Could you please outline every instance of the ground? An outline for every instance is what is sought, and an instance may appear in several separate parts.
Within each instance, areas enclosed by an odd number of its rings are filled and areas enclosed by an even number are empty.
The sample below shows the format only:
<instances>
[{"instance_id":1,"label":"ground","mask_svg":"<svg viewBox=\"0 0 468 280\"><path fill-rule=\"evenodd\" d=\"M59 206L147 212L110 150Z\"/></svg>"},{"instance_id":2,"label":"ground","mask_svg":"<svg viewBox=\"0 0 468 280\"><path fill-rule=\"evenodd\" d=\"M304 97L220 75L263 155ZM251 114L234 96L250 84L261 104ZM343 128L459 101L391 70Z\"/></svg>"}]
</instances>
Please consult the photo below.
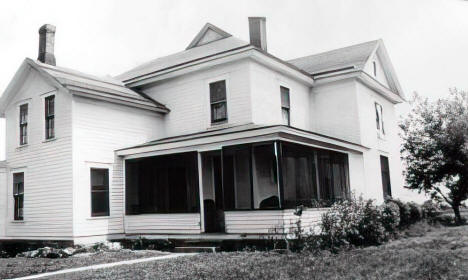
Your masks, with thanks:
<instances>
[{"instance_id":1,"label":"ground","mask_svg":"<svg viewBox=\"0 0 468 280\"><path fill-rule=\"evenodd\" d=\"M456 227L429 226L423 222L402 233L404 237L381 246L355 249L337 254L325 252L318 254L307 253L297 254L282 254L271 252L246 252L203 254L191 257L181 257L176 259L155 261L130 265L59 275L51 279L468 279L468 226ZM0 278L24 275L30 273L55 270L59 267L70 268L69 259L56 260L38 259L15 259L0 260ZM134 258L133 252L126 256L114 256L120 260ZM111 257L103 254L104 262L109 262ZM92 264L98 263L99 258L92 257ZM83 265L91 260L82 259ZM73 267L78 265L74 262Z\"/></svg>"}]
</instances>

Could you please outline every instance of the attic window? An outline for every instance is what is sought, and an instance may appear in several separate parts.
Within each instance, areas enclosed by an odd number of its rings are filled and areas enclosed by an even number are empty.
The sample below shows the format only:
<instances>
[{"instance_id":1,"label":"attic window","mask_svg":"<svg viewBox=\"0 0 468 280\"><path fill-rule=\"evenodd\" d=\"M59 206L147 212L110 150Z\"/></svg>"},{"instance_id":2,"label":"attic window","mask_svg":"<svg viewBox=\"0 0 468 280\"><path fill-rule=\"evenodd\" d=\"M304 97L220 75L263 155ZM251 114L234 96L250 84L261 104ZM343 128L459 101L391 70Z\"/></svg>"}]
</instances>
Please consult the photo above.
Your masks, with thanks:
<instances>
[{"instance_id":1,"label":"attic window","mask_svg":"<svg viewBox=\"0 0 468 280\"><path fill-rule=\"evenodd\" d=\"M377 77L377 72L376 61L373 61L373 71L374 77Z\"/></svg>"},{"instance_id":2,"label":"attic window","mask_svg":"<svg viewBox=\"0 0 468 280\"><path fill-rule=\"evenodd\" d=\"M28 136L27 132L28 122L28 104L24 104L20 106L20 115L19 119L20 133L20 145L26 145L28 142Z\"/></svg>"}]
</instances>

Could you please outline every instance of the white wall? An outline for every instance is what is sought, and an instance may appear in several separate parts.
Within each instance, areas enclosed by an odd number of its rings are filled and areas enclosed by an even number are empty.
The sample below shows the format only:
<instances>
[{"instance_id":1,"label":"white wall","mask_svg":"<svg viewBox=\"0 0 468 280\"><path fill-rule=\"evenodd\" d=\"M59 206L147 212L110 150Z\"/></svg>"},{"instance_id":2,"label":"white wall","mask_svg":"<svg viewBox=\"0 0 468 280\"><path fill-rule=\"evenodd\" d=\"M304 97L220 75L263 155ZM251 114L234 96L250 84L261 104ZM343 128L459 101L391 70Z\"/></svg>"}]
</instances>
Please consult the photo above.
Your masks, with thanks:
<instances>
[{"instance_id":1,"label":"white wall","mask_svg":"<svg viewBox=\"0 0 468 280\"><path fill-rule=\"evenodd\" d=\"M250 123L252 118L251 117L249 63L245 60L240 61L218 66L191 74L185 75L171 80L165 81L161 84L152 86L142 90L148 95L158 101L166 105L171 111L165 118L165 126L166 136L171 136L204 131L212 127L221 127L226 125L217 125L211 126L209 96L209 83L220 80L226 80L227 92L227 101L228 125L234 125Z\"/></svg>"},{"instance_id":2,"label":"white wall","mask_svg":"<svg viewBox=\"0 0 468 280\"><path fill-rule=\"evenodd\" d=\"M255 124L268 125L277 125L282 124L281 100L280 87L283 86L290 89L290 120L291 126L307 130L311 130L310 105L310 94L309 87L292 79L270 69L256 62L251 62L251 85L252 119Z\"/></svg>"},{"instance_id":3,"label":"white wall","mask_svg":"<svg viewBox=\"0 0 468 280\"><path fill-rule=\"evenodd\" d=\"M72 234L72 143L71 120L71 96L66 92L56 89L44 81L36 70L30 69L30 73L24 84L12 101L6 111L6 128L7 132L6 145L6 157L8 164L7 194L8 200L7 208L8 212L6 231L7 238L53 239L69 239ZM24 221L13 221L12 172L25 171L24 202ZM44 96L55 93L55 131L56 137L51 141L45 141L44 106ZM19 147L19 105L25 102L29 103L28 131L29 137L27 146Z\"/></svg>"},{"instance_id":4,"label":"white wall","mask_svg":"<svg viewBox=\"0 0 468 280\"><path fill-rule=\"evenodd\" d=\"M7 188L7 173L6 168L0 167L0 239L4 237L5 235L5 226L7 219Z\"/></svg>"},{"instance_id":5,"label":"white wall","mask_svg":"<svg viewBox=\"0 0 468 280\"><path fill-rule=\"evenodd\" d=\"M73 96L73 126L75 181L74 196L74 238L98 235L123 233L124 200L123 161L114 155L114 150L144 143L164 136L163 116L158 113L100 101ZM90 170L92 168L109 168L109 172L112 177L110 181L110 217L91 217Z\"/></svg>"},{"instance_id":6,"label":"white wall","mask_svg":"<svg viewBox=\"0 0 468 280\"><path fill-rule=\"evenodd\" d=\"M321 133L330 136L360 144L361 143L359 121L359 117L355 82L352 80L343 80L339 81L317 86L312 88L311 109L311 121L314 123L310 126L315 128L315 132Z\"/></svg>"},{"instance_id":7,"label":"white wall","mask_svg":"<svg viewBox=\"0 0 468 280\"><path fill-rule=\"evenodd\" d=\"M364 67L364 71L372 77L388 88L389 86L384 70L383 70L381 61L377 54L374 54ZM373 62L377 63L376 64L376 74L374 77L374 69Z\"/></svg>"}]
</instances>

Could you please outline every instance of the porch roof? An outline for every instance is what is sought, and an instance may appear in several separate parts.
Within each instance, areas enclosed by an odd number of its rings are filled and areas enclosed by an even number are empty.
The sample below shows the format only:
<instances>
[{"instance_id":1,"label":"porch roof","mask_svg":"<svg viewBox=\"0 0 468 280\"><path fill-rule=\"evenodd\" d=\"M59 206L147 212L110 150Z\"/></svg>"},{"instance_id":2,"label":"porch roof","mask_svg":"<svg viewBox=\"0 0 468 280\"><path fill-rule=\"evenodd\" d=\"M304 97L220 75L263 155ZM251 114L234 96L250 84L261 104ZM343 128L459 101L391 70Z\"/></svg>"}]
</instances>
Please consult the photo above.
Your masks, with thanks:
<instances>
[{"instance_id":1,"label":"porch roof","mask_svg":"<svg viewBox=\"0 0 468 280\"><path fill-rule=\"evenodd\" d=\"M158 155L194 151L203 151L218 150L225 146L250 143L277 140L281 140L298 143L306 145L326 148L336 150L356 152L361 153L369 149L369 148L359 144L314 132L283 125L270 125L270 126L251 124L247 124L221 128L200 132L164 138L152 141L139 145L116 150L117 155L129 158L135 158Z\"/></svg>"}]
</instances>

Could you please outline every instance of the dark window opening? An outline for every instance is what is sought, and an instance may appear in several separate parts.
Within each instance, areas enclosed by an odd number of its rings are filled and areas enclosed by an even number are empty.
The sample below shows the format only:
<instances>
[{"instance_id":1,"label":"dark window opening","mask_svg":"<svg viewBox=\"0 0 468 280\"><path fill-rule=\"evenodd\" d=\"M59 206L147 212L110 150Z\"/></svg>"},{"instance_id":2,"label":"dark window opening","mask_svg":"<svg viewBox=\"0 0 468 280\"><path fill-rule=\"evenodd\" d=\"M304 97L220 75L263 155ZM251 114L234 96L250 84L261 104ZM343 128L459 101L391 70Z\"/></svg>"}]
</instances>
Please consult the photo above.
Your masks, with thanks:
<instances>
[{"instance_id":1,"label":"dark window opening","mask_svg":"<svg viewBox=\"0 0 468 280\"><path fill-rule=\"evenodd\" d=\"M222 122L227 120L227 109L226 88L226 84L225 80L221 80L223 81L218 81L210 84L210 98L211 118L211 122L214 123Z\"/></svg>"},{"instance_id":2,"label":"dark window opening","mask_svg":"<svg viewBox=\"0 0 468 280\"><path fill-rule=\"evenodd\" d=\"M376 63L377 62L373 61L373 71L374 77L377 77L377 68Z\"/></svg>"},{"instance_id":3,"label":"dark window opening","mask_svg":"<svg viewBox=\"0 0 468 280\"><path fill-rule=\"evenodd\" d=\"M280 88L281 95L281 99L282 119L282 124L287 125L289 126L290 124L290 89L282 86Z\"/></svg>"},{"instance_id":4,"label":"dark window opening","mask_svg":"<svg viewBox=\"0 0 468 280\"><path fill-rule=\"evenodd\" d=\"M126 214L165 213L199 213L199 207L198 163L196 152L179 154L159 156L133 160L126 160Z\"/></svg>"},{"instance_id":5,"label":"dark window opening","mask_svg":"<svg viewBox=\"0 0 468 280\"><path fill-rule=\"evenodd\" d=\"M20 106L20 114L19 118L20 134L20 145L24 145L28 143L28 135L27 131L28 123L28 104L24 104Z\"/></svg>"},{"instance_id":6,"label":"dark window opening","mask_svg":"<svg viewBox=\"0 0 468 280\"><path fill-rule=\"evenodd\" d=\"M109 216L109 169L91 168L91 217L105 216Z\"/></svg>"},{"instance_id":7,"label":"dark window opening","mask_svg":"<svg viewBox=\"0 0 468 280\"><path fill-rule=\"evenodd\" d=\"M55 137L55 122L54 124L55 118L55 104L54 106L55 100L55 96L53 95L45 98L45 138L47 139L51 139Z\"/></svg>"},{"instance_id":8,"label":"dark window opening","mask_svg":"<svg viewBox=\"0 0 468 280\"><path fill-rule=\"evenodd\" d=\"M327 150L317 150L317 157L319 181L319 196L321 201L327 202L331 202L344 200L350 198L349 181L349 177L348 158L346 154Z\"/></svg>"},{"instance_id":9,"label":"dark window opening","mask_svg":"<svg viewBox=\"0 0 468 280\"><path fill-rule=\"evenodd\" d=\"M223 148L223 178L224 200L224 206L226 210L239 209L252 209L252 194L251 181L252 177L251 172L251 145L240 145L242 146L227 147Z\"/></svg>"},{"instance_id":10,"label":"dark window opening","mask_svg":"<svg viewBox=\"0 0 468 280\"><path fill-rule=\"evenodd\" d=\"M381 105L377 103L375 103L376 117L376 125L377 131L379 131L382 135L385 134L383 116L383 110Z\"/></svg>"},{"instance_id":11,"label":"dark window opening","mask_svg":"<svg viewBox=\"0 0 468 280\"><path fill-rule=\"evenodd\" d=\"M391 198L392 196L390 178L389 163L388 158L384 156L380 156L381 171L382 183L384 199Z\"/></svg>"},{"instance_id":12,"label":"dark window opening","mask_svg":"<svg viewBox=\"0 0 468 280\"><path fill-rule=\"evenodd\" d=\"M13 186L14 208L14 220L23 220L24 216L23 217L24 201L24 173L14 173L13 176Z\"/></svg>"}]
</instances>

